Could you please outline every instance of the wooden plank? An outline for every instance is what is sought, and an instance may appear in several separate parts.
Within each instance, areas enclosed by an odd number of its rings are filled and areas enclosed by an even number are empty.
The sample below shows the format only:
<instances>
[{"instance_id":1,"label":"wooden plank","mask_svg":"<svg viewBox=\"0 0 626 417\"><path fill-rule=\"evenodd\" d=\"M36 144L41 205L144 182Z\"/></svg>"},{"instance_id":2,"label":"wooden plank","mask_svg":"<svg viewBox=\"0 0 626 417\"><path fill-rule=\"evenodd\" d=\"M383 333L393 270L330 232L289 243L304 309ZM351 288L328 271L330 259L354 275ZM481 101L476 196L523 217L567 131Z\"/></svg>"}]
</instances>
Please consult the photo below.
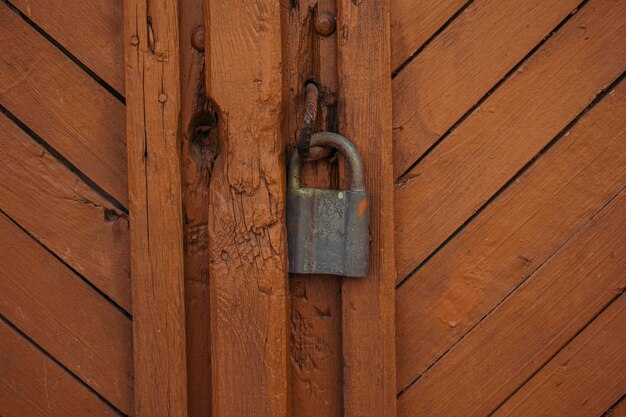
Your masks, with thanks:
<instances>
[{"instance_id":1,"label":"wooden plank","mask_svg":"<svg viewBox=\"0 0 626 417\"><path fill-rule=\"evenodd\" d=\"M46 0L10 0L12 4L44 31L59 43L118 92L123 93L124 85L123 12L123 0L64 0L62 6Z\"/></svg>"},{"instance_id":2,"label":"wooden plank","mask_svg":"<svg viewBox=\"0 0 626 417\"><path fill-rule=\"evenodd\" d=\"M455 21L419 54L393 81L394 113L394 170L397 178L403 173L465 113L503 77L576 7L581 0L552 1L532 0L479 0L472 3Z\"/></svg>"},{"instance_id":3,"label":"wooden plank","mask_svg":"<svg viewBox=\"0 0 626 417\"><path fill-rule=\"evenodd\" d=\"M343 388L341 330L341 281L339 277L303 275L290 275L291 313L291 388L294 417L341 417L343 413ZM284 70L283 87L285 100L284 129L289 144L293 145L297 142L304 118L305 106L305 83L311 79L315 80L320 90L317 131L336 131L337 65L337 35L319 36L315 30L315 22L320 13L329 12L336 16L336 5L334 0L302 0L294 4L284 0L283 11L284 33L283 66ZM326 188L336 185L337 167L325 161L305 163L300 177L306 187Z\"/></svg>"},{"instance_id":4,"label":"wooden plank","mask_svg":"<svg viewBox=\"0 0 626 417\"><path fill-rule=\"evenodd\" d=\"M363 2L341 0L337 1L338 55L340 98L338 105L339 132L353 141L358 148L364 161L366 188L371 194L371 236L370 273L367 277L342 281L342 326L344 370L344 413L345 417L368 416L390 417L395 416L396 405L395 390L395 297L394 284L396 275L394 258L393 169L392 160L389 7L389 1Z\"/></svg>"},{"instance_id":5,"label":"wooden plank","mask_svg":"<svg viewBox=\"0 0 626 417\"><path fill-rule=\"evenodd\" d=\"M398 402L398 416L430 416L489 415L539 369L622 291L626 285L624 249L626 245L626 234L622 233L626 225L626 192L622 192L579 232L556 254L505 300L497 308L402 395Z\"/></svg>"},{"instance_id":6,"label":"wooden plank","mask_svg":"<svg viewBox=\"0 0 626 417\"><path fill-rule=\"evenodd\" d=\"M391 68L396 69L406 61L414 53L448 20L466 4L469 0L390 0L391 30Z\"/></svg>"},{"instance_id":7,"label":"wooden plank","mask_svg":"<svg viewBox=\"0 0 626 417\"><path fill-rule=\"evenodd\" d=\"M4 417L21 417L25 416L40 417L94 416L111 416L119 414L86 388L59 366L7 325L4 321L0 321L0 387L0 414Z\"/></svg>"},{"instance_id":8,"label":"wooden plank","mask_svg":"<svg viewBox=\"0 0 626 417\"><path fill-rule=\"evenodd\" d=\"M624 394L618 402L605 412L602 416L603 417L626 417L626 394Z\"/></svg>"},{"instance_id":9,"label":"wooden plank","mask_svg":"<svg viewBox=\"0 0 626 417\"><path fill-rule=\"evenodd\" d=\"M289 382L288 276L284 202L285 198L284 139L281 126L282 108L282 72L281 15L280 2L271 0L207 1L207 92L219 109L219 152L211 179L209 218L209 231L213 405L213 416L286 416L290 414Z\"/></svg>"},{"instance_id":10,"label":"wooden plank","mask_svg":"<svg viewBox=\"0 0 626 417\"><path fill-rule=\"evenodd\" d=\"M431 253L570 122L602 89L618 78L624 69L624 63L620 58L624 52L625 38L626 3L618 3L608 0L596 0L589 3L514 75L444 141L408 174L403 184L396 189L396 232L398 277L404 278ZM586 27L585 35L581 35L580 27Z\"/></svg>"},{"instance_id":11,"label":"wooden plank","mask_svg":"<svg viewBox=\"0 0 626 417\"><path fill-rule=\"evenodd\" d=\"M214 110L206 98L204 76L205 54L193 47L194 35L199 38L197 28L204 25L204 0L180 0L180 7L181 109L182 155L182 172L184 235L185 309L187 351L188 413L190 417L210 417L212 390L211 391L209 262L207 225L209 200L209 187L213 164L217 151L217 131ZM203 49L203 39L194 39L199 41Z\"/></svg>"},{"instance_id":12,"label":"wooden plank","mask_svg":"<svg viewBox=\"0 0 626 417\"><path fill-rule=\"evenodd\" d=\"M0 213L0 251L3 255L0 259L0 314L20 329L91 387L125 413L132 414L132 378L131 323L127 317L107 301L4 216Z\"/></svg>"},{"instance_id":13,"label":"wooden plank","mask_svg":"<svg viewBox=\"0 0 626 417\"><path fill-rule=\"evenodd\" d=\"M397 291L398 331L398 388L403 389L420 375L464 335L507 294L548 258L626 183L626 143L623 139L626 129L626 87L623 83L579 121L577 125L488 207L461 233L435 256Z\"/></svg>"},{"instance_id":14,"label":"wooden plank","mask_svg":"<svg viewBox=\"0 0 626 417\"><path fill-rule=\"evenodd\" d=\"M133 307L135 394L135 415L142 417L187 417L187 393L183 255L183 234L180 153L181 146L180 127L181 98L179 40L179 14L177 1L129 0L124 3L128 157Z\"/></svg>"},{"instance_id":15,"label":"wooden plank","mask_svg":"<svg viewBox=\"0 0 626 417\"><path fill-rule=\"evenodd\" d=\"M6 117L0 114L0 142L3 150L0 155L0 208L50 250L126 310L131 311L130 267L127 216L105 200Z\"/></svg>"},{"instance_id":16,"label":"wooden plank","mask_svg":"<svg viewBox=\"0 0 626 417\"><path fill-rule=\"evenodd\" d=\"M508 416L531 416L542 417L565 416L595 417L600 415L626 392L626 357L623 349L626 344L626 297L622 295L588 326L553 359L545 366L493 415L497 417Z\"/></svg>"},{"instance_id":17,"label":"wooden plank","mask_svg":"<svg viewBox=\"0 0 626 417\"><path fill-rule=\"evenodd\" d=\"M6 5L2 4L0 8L0 25L3 29L3 35L0 41L0 51L3 57L0 61L0 104L25 124L76 167L108 193L124 205L127 201L127 182L124 125L124 106L108 92L30 26Z\"/></svg>"}]
</instances>

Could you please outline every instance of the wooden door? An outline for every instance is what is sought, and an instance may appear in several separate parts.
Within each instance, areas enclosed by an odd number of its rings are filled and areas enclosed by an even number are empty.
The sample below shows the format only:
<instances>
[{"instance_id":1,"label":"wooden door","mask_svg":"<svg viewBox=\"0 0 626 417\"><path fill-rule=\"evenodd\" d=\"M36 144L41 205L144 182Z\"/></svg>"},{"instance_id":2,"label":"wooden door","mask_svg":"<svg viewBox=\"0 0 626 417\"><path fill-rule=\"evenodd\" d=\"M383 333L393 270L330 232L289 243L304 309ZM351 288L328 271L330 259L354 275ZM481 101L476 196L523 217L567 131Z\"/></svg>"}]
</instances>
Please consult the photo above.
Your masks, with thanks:
<instances>
[{"instance_id":1,"label":"wooden door","mask_svg":"<svg viewBox=\"0 0 626 417\"><path fill-rule=\"evenodd\" d=\"M360 1L74 0L6 0L0 6L0 416L292 416L296 417L411 416L623 416L625 412L625 277L626 91L623 83L626 49L626 2L610 0L418 0ZM363 155L373 206L371 275L360 280L287 274L284 208L286 158L298 139L305 110L304 86L313 79L321 90L315 129L339 132L353 140ZM344 186L346 173L341 161L307 163L303 181L312 187ZM331 17L337 28L320 34L318 19Z\"/></svg>"}]
</instances>

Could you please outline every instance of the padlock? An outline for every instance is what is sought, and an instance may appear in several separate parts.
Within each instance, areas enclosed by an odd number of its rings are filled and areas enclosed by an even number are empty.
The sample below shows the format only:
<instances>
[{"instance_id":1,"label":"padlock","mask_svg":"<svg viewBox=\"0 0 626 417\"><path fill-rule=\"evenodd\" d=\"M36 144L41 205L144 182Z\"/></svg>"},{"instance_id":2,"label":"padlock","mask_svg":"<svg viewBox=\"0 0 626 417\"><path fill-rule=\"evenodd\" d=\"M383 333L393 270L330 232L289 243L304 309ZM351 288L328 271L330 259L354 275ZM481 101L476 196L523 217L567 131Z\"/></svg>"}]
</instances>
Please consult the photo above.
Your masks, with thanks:
<instances>
[{"instance_id":1,"label":"padlock","mask_svg":"<svg viewBox=\"0 0 626 417\"><path fill-rule=\"evenodd\" d=\"M363 162L354 144L339 134L327 132L313 134L310 143L310 147L325 147L337 150L345 158L350 174L350 190L342 190L306 188L301 187L300 176L302 161L297 152L293 152L289 165L287 199L287 225L289 269L290 273L309 274L329 274L356 277L367 276L369 267L369 247L370 197L365 188Z\"/></svg>"}]
</instances>

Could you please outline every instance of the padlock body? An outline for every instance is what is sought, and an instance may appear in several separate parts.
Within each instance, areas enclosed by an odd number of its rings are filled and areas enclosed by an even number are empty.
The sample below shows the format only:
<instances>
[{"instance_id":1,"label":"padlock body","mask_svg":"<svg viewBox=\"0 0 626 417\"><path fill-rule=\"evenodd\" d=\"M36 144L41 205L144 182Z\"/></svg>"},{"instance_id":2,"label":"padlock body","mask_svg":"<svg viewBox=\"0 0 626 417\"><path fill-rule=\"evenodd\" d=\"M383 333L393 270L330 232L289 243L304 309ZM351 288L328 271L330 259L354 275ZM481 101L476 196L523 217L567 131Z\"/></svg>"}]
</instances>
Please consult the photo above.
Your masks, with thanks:
<instances>
[{"instance_id":1,"label":"padlock body","mask_svg":"<svg viewBox=\"0 0 626 417\"><path fill-rule=\"evenodd\" d=\"M368 276L369 266L369 230L370 204L369 193L362 191L351 191L304 188L288 188L287 203L287 229L288 235L289 269L291 273L316 274L329 274L356 277Z\"/></svg>"}]
</instances>

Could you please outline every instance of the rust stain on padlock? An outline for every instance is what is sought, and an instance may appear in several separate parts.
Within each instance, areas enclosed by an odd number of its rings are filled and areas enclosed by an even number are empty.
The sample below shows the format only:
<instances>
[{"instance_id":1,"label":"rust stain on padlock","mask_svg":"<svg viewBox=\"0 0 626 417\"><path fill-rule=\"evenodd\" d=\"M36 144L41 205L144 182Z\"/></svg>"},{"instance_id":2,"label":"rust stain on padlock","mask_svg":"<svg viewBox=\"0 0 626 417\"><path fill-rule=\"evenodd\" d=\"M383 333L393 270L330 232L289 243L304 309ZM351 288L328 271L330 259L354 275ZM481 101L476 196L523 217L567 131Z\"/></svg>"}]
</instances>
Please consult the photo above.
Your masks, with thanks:
<instances>
[{"instance_id":1,"label":"rust stain on padlock","mask_svg":"<svg viewBox=\"0 0 626 417\"><path fill-rule=\"evenodd\" d=\"M363 215L368 208L369 206L369 199L363 199L359 204L357 208L357 214L360 218Z\"/></svg>"},{"instance_id":2,"label":"rust stain on padlock","mask_svg":"<svg viewBox=\"0 0 626 417\"><path fill-rule=\"evenodd\" d=\"M287 219L289 266L291 273L331 274L356 277L367 276L369 267L369 196L364 187L364 179L363 162L356 148L349 140L338 134L327 132L322 132L311 136L311 146L337 149L345 157L351 176L350 189L342 190L303 188L300 184L300 172L302 161L295 151L290 160L287 196Z\"/></svg>"}]
</instances>

